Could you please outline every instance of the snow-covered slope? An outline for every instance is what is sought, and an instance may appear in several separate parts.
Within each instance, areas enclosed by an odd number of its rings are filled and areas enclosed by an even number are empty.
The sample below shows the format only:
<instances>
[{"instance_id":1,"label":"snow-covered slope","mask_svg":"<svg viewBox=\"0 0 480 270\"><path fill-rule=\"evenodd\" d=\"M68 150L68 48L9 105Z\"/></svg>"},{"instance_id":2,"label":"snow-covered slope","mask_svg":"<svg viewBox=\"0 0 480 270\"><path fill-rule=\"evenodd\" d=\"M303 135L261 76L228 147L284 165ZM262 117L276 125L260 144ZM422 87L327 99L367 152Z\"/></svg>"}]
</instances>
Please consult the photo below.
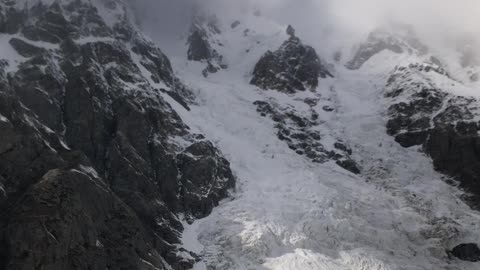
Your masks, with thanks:
<instances>
[{"instance_id":1,"label":"snow-covered slope","mask_svg":"<svg viewBox=\"0 0 480 270\"><path fill-rule=\"evenodd\" d=\"M229 63L229 68L204 78L198 65L184 60L186 55L176 55L174 65L180 77L194 90L197 104L191 107L191 112L179 108L182 119L192 127L212 138L229 160L238 180L238 187L232 198L224 202L209 216L186 227L183 239L184 247L200 254L201 260L194 269L356 270L431 269L480 269L478 264L451 259L447 251L459 243L480 242L479 227L480 215L468 207L461 199L463 193L446 182L448 178L435 171L431 160L417 148L404 148L387 134L386 126L389 119L387 112L390 101L383 97L390 72L398 65L420 60L417 55L383 50L371 55L359 70L348 70L339 65L334 78L322 79L315 90L291 94L259 89L249 84L254 65L266 51L278 47L287 37L282 30L287 27L262 22L263 18L251 18L232 29L222 28L223 46L218 50ZM299 155L277 136L277 122L257 112L258 101L267 101L302 115L317 114L319 121L318 129L325 144L332 146L339 139L351 149L351 157L363 170L356 175L336 165L333 160L319 165L305 156ZM316 100L319 105L307 106L306 100ZM258 33L246 29L261 29Z\"/></svg>"}]
</instances>

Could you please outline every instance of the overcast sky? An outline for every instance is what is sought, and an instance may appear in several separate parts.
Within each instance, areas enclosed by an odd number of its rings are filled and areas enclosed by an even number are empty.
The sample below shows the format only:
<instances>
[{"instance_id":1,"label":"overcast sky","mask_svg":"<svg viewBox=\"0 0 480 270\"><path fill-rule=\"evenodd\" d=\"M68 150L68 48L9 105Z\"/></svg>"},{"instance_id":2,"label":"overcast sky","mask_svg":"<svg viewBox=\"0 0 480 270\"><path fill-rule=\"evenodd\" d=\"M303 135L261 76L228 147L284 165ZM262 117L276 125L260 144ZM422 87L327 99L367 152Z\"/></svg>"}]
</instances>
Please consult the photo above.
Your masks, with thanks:
<instances>
[{"instance_id":1,"label":"overcast sky","mask_svg":"<svg viewBox=\"0 0 480 270\"><path fill-rule=\"evenodd\" d=\"M136 0L134 4L140 19L149 34L168 37L168 39L178 38L187 31L192 13L196 9L205 9L221 15L240 18L245 12L261 11L263 16L268 17L283 24L293 24L300 36L304 35L306 39L319 36L324 40L329 38L341 40L342 37L350 37L357 34L361 35L390 21L413 24L422 37L438 43L443 42L447 39L452 42L465 33L470 33L472 37L480 37L480 0L337 0Z\"/></svg>"}]
</instances>

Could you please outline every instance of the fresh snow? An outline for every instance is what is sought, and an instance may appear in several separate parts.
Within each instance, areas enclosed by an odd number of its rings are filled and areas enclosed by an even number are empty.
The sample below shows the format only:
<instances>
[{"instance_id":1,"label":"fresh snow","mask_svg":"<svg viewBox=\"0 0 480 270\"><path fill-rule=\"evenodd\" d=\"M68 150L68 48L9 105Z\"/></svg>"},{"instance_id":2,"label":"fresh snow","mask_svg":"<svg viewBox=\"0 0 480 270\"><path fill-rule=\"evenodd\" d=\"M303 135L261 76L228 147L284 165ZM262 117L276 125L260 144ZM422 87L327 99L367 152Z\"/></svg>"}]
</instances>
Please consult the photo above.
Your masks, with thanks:
<instances>
[{"instance_id":1,"label":"fresh snow","mask_svg":"<svg viewBox=\"0 0 480 270\"><path fill-rule=\"evenodd\" d=\"M18 65L25 60L25 58L17 53L13 47L11 46L9 42L12 37L15 37L12 35L4 34L0 34L0 58L1 60L5 60L8 62L8 66L4 69L6 73L15 71L18 69Z\"/></svg>"}]
</instances>

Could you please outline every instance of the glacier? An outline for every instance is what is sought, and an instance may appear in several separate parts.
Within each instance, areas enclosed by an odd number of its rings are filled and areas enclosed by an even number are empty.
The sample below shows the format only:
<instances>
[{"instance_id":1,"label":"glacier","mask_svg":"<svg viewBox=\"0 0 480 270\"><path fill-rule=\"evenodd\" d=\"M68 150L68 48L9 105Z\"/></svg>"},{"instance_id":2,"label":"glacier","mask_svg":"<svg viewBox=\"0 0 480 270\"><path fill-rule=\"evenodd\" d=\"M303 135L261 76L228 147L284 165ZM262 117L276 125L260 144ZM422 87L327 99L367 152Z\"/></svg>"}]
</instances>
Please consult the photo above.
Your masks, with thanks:
<instances>
[{"instance_id":1,"label":"glacier","mask_svg":"<svg viewBox=\"0 0 480 270\"><path fill-rule=\"evenodd\" d=\"M225 200L207 217L185 226L183 241L184 247L199 254L201 259L194 269L317 270L348 270L480 269L476 263L456 261L450 264L446 249L463 241L479 242L479 215L462 201L462 191L446 182L447 177L435 171L431 161L418 147L402 148L386 131L388 100L384 98L386 82L391 71L399 64L423 61L420 56L383 51L375 55L358 70L350 70L339 64L335 64L335 78L322 79L316 90L290 94L279 93L273 90L262 90L248 83L256 62L265 51L278 47L288 37L284 32L285 26L267 22L262 18L252 17L233 28L223 27L221 34L215 35L215 40L222 40L218 50L229 64L229 68L205 77L201 75L203 64L187 61L185 55L177 54L185 47L181 44L169 53L177 73L194 92L196 98L190 112L177 106L179 115L190 126L214 141L231 163L232 169L237 178L237 187L229 199ZM260 115L253 104L257 100L269 100L302 114L307 113L308 107L303 101L308 98L318 99L320 103L313 108L320 116L320 128L323 141L332 143L339 138L352 148L354 158L363 170L358 176L330 162L317 164L303 156L299 156L275 136L275 122ZM335 109L328 113L321 108L328 105ZM461 90L457 95L467 95L475 93ZM254 29L247 36L243 29Z\"/></svg>"}]
</instances>

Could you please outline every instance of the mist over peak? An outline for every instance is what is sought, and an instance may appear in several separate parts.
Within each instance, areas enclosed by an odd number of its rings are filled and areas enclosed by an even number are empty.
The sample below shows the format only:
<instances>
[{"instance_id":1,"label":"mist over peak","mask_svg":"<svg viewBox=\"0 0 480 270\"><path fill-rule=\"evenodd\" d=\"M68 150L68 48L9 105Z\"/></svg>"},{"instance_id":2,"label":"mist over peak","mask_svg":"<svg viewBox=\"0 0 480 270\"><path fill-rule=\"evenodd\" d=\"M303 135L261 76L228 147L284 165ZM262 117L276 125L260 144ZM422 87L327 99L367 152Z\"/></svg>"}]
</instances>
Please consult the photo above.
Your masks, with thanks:
<instances>
[{"instance_id":1,"label":"mist over peak","mask_svg":"<svg viewBox=\"0 0 480 270\"><path fill-rule=\"evenodd\" d=\"M450 46L458 40L464 40L463 36L470 36L470 39L477 39L480 34L480 23L477 15L480 10L480 2L472 0L462 0L454 2L427 0L414 1L370 0L357 1L353 0L305 0L301 1L285 0L244 1L232 0L181 0L177 1L159 0L141 0L133 3L144 27L155 29L156 34L161 35L173 36L185 33L189 26L192 15L199 11L215 14L221 19L238 20L246 19L249 15L255 14L284 25L292 24L297 29L298 33L314 44L329 44L333 47L341 47L359 41L374 29L396 22L410 25L426 43L436 46Z\"/></svg>"}]
</instances>

